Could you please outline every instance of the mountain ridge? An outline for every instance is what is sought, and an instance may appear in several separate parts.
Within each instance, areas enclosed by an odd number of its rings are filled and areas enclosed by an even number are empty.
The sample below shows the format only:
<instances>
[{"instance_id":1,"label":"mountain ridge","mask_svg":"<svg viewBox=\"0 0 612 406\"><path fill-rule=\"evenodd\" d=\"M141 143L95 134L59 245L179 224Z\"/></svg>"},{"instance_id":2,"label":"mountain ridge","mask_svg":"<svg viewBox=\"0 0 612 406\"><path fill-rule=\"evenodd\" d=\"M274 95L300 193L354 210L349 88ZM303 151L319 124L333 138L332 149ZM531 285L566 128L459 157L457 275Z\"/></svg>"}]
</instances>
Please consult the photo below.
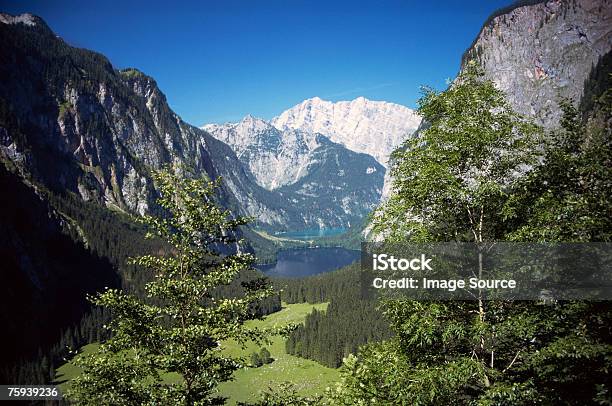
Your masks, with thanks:
<instances>
[{"instance_id":1,"label":"mountain ridge","mask_svg":"<svg viewBox=\"0 0 612 406\"><path fill-rule=\"evenodd\" d=\"M238 122L220 125L210 124L200 127L216 138L231 146L237 156L251 171L261 186L271 190L296 181L307 174L305 167L312 152L321 145L313 136L296 130L280 131L267 121L248 115Z\"/></svg>"},{"instance_id":2,"label":"mountain ridge","mask_svg":"<svg viewBox=\"0 0 612 406\"><path fill-rule=\"evenodd\" d=\"M244 166L264 188L277 192L287 200L302 213L317 213L330 221L318 221L313 228L346 227L361 222L380 200L384 180L385 168L369 155L353 151L321 134L304 132L300 130L287 128L279 129L267 121L248 115L237 123L210 124L203 127L214 137L230 145Z\"/></svg>"},{"instance_id":3,"label":"mountain ridge","mask_svg":"<svg viewBox=\"0 0 612 406\"><path fill-rule=\"evenodd\" d=\"M148 171L168 166L190 168L196 175L211 178L223 177L224 181L219 193L219 201L235 213L258 218L258 227L271 230L309 229L321 224L338 225L337 214L301 213L288 198L260 186L249 171L245 170L231 148L208 133L185 122L168 106L166 98L153 78L133 68L118 70L100 53L72 47L56 36L39 17L15 17L4 14L0 23L0 37L6 45L0 51L0 134L0 153L3 159L13 162L51 190L74 193L86 201L94 201L106 207L139 214L155 210L156 193Z\"/></svg>"},{"instance_id":4,"label":"mountain ridge","mask_svg":"<svg viewBox=\"0 0 612 406\"><path fill-rule=\"evenodd\" d=\"M201 127L232 147L238 157L254 176L260 185L268 189L281 189L304 195L312 194L300 187L290 187L301 182L303 186L310 183L307 179L311 170L311 164L322 157L338 159L338 155L315 154L318 148L328 147L332 144L343 147L352 152L371 156L379 166L368 164L365 175L375 183L363 182L362 174L356 173L355 181L341 182L348 193L337 193L337 200L350 212L354 212L356 207L346 208L347 196L352 196L357 184L371 192L359 197L363 200L363 209L357 210L365 215L367 211L372 210L389 189L390 179L388 175L387 162L392 151L414 132L421 122L420 116L409 108L395 103L372 101L361 96L349 101L330 102L318 97L307 99L285 111L269 121L248 115L238 122L219 124L207 124ZM351 178L348 174L353 172L332 165L328 168L340 174L347 172L347 179ZM340 153L355 166L359 156L348 157L346 153ZM385 174L381 183L377 176L370 175L381 172ZM316 177L322 182L334 184L327 179L322 178L319 173ZM301 197L291 197L293 202L301 201ZM327 144L316 140L330 140Z\"/></svg>"}]
</instances>

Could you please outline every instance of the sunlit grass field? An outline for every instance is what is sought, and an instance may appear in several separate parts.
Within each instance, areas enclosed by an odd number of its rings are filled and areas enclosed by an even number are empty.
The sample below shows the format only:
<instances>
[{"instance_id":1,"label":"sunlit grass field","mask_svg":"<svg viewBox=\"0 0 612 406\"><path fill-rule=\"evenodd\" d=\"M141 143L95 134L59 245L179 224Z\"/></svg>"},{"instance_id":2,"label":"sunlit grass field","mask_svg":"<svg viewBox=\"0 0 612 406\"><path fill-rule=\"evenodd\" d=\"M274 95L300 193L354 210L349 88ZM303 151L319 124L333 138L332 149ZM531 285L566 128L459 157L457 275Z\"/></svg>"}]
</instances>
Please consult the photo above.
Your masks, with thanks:
<instances>
[{"instance_id":1,"label":"sunlit grass field","mask_svg":"<svg viewBox=\"0 0 612 406\"><path fill-rule=\"evenodd\" d=\"M291 382L302 395L310 395L321 393L339 378L338 371L321 365L316 362L289 355L285 351L285 338L278 336L274 336L269 344L261 344L249 343L243 349L238 343L231 341L224 343L224 350L229 356L244 357L248 361L251 353L258 352L262 347L266 347L270 352L273 362L258 368L246 367L236 372L232 381L221 384L219 388L220 394L228 398L228 404L232 405L240 401L252 401L259 398L261 392L277 386L282 382ZM327 303L315 304L300 303L296 304L283 304L283 309L260 320L249 321L248 326L265 328L280 327L293 323L302 323L307 315L314 309L323 310L327 309ZM78 375L81 370L69 362L59 367L56 371L56 382L62 382L59 386L65 389L71 379ZM96 350L98 344L90 344L82 348L82 353L88 353ZM163 378L169 381L177 379L176 375L168 374Z\"/></svg>"}]
</instances>

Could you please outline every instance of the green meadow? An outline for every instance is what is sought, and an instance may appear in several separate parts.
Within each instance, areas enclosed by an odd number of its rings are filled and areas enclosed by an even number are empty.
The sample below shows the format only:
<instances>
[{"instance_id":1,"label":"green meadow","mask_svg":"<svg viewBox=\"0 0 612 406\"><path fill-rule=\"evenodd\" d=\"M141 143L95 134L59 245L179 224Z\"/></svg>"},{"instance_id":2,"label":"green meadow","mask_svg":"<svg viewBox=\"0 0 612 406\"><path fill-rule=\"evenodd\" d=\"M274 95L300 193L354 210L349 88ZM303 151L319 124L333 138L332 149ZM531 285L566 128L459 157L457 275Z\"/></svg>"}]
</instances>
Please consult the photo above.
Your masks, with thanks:
<instances>
[{"instance_id":1,"label":"green meadow","mask_svg":"<svg viewBox=\"0 0 612 406\"><path fill-rule=\"evenodd\" d=\"M290 355L285 352L285 338L280 336L271 337L270 342L261 344L247 343L244 347L232 340L224 343L226 353L236 357L243 357L248 365L249 356L254 352L259 352L262 347L267 348L271 355L273 362L257 368L251 367L245 367L235 372L233 381L223 383L219 387L220 394L228 398L227 404L233 405L237 402L252 401L258 399L261 392L278 386L281 382L291 382L302 395L312 395L323 392L325 388L332 385L339 377L338 371L321 365L314 361L304 359ZM268 328L285 326L294 323L303 323L307 314L314 309L323 310L327 309L327 303L315 304L302 303L294 304L283 304L282 310L268 316L262 320L249 321L248 326L255 327ZM59 383L61 388L65 390L70 380L80 373L80 369L69 362L56 369L55 381ZM88 353L96 350L98 344L89 344L81 349L82 353ZM167 374L164 378L168 381L177 379L176 375Z\"/></svg>"}]
</instances>

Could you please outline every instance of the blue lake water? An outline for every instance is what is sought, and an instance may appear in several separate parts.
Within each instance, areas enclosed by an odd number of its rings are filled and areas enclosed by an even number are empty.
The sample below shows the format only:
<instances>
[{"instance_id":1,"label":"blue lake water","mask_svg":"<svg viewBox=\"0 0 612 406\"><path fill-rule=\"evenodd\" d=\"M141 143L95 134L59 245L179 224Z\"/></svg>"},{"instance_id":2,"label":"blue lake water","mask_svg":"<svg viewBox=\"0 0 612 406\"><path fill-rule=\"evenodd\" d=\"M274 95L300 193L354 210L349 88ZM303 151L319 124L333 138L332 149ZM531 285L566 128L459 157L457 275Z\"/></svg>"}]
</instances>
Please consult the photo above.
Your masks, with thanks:
<instances>
[{"instance_id":1,"label":"blue lake water","mask_svg":"<svg viewBox=\"0 0 612 406\"><path fill-rule=\"evenodd\" d=\"M361 252L356 250L351 250L343 248L329 247L319 247L315 248L308 248L292 249L281 251L277 254L277 262L273 264L257 265L257 268L264 272L266 275L278 277L295 278L308 276L332 271L350 264L360 259Z\"/></svg>"},{"instance_id":2,"label":"blue lake water","mask_svg":"<svg viewBox=\"0 0 612 406\"><path fill-rule=\"evenodd\" d=\"M346 232L348 230L345 228L329 228L327 229L313 229L280 233L277 233L276 236L281 237L303 240L309 240L322 237L338 235Z\"/></svg>"}]
</instances>

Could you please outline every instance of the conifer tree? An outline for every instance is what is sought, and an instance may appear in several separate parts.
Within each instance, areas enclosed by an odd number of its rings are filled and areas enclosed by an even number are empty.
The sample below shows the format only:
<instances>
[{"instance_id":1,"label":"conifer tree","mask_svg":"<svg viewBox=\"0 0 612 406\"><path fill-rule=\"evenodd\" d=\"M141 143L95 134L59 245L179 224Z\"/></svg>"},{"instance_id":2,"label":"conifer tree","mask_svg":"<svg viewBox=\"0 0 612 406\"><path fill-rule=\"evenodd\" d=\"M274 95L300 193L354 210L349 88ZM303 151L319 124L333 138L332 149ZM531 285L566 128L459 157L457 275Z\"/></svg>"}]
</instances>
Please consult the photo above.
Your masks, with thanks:
<instances>
[{"instance_id":1,"label":"conifer tree","mask_svg":"<svg viewBox=\"0 0 612 406\"><path fill-rule=\"evenodd\" d=\"M250 357L250 363L251 367L257 368L263 365L263 363L261 359L259 354L256 352L252 352L251 356Z\"/></svg>"},{"instance_id":2,"label":"conifer tree","mask_svg":"<svg viewBox=\"0 0 612 406\"><path fill-rule=\"evenodd\" d=\"M260 351L259 356L263 364L268 364L272 362L274 361L272 360L270 352L266 349L268 348L263 347Z\"/></svg>"}]
</instances>

